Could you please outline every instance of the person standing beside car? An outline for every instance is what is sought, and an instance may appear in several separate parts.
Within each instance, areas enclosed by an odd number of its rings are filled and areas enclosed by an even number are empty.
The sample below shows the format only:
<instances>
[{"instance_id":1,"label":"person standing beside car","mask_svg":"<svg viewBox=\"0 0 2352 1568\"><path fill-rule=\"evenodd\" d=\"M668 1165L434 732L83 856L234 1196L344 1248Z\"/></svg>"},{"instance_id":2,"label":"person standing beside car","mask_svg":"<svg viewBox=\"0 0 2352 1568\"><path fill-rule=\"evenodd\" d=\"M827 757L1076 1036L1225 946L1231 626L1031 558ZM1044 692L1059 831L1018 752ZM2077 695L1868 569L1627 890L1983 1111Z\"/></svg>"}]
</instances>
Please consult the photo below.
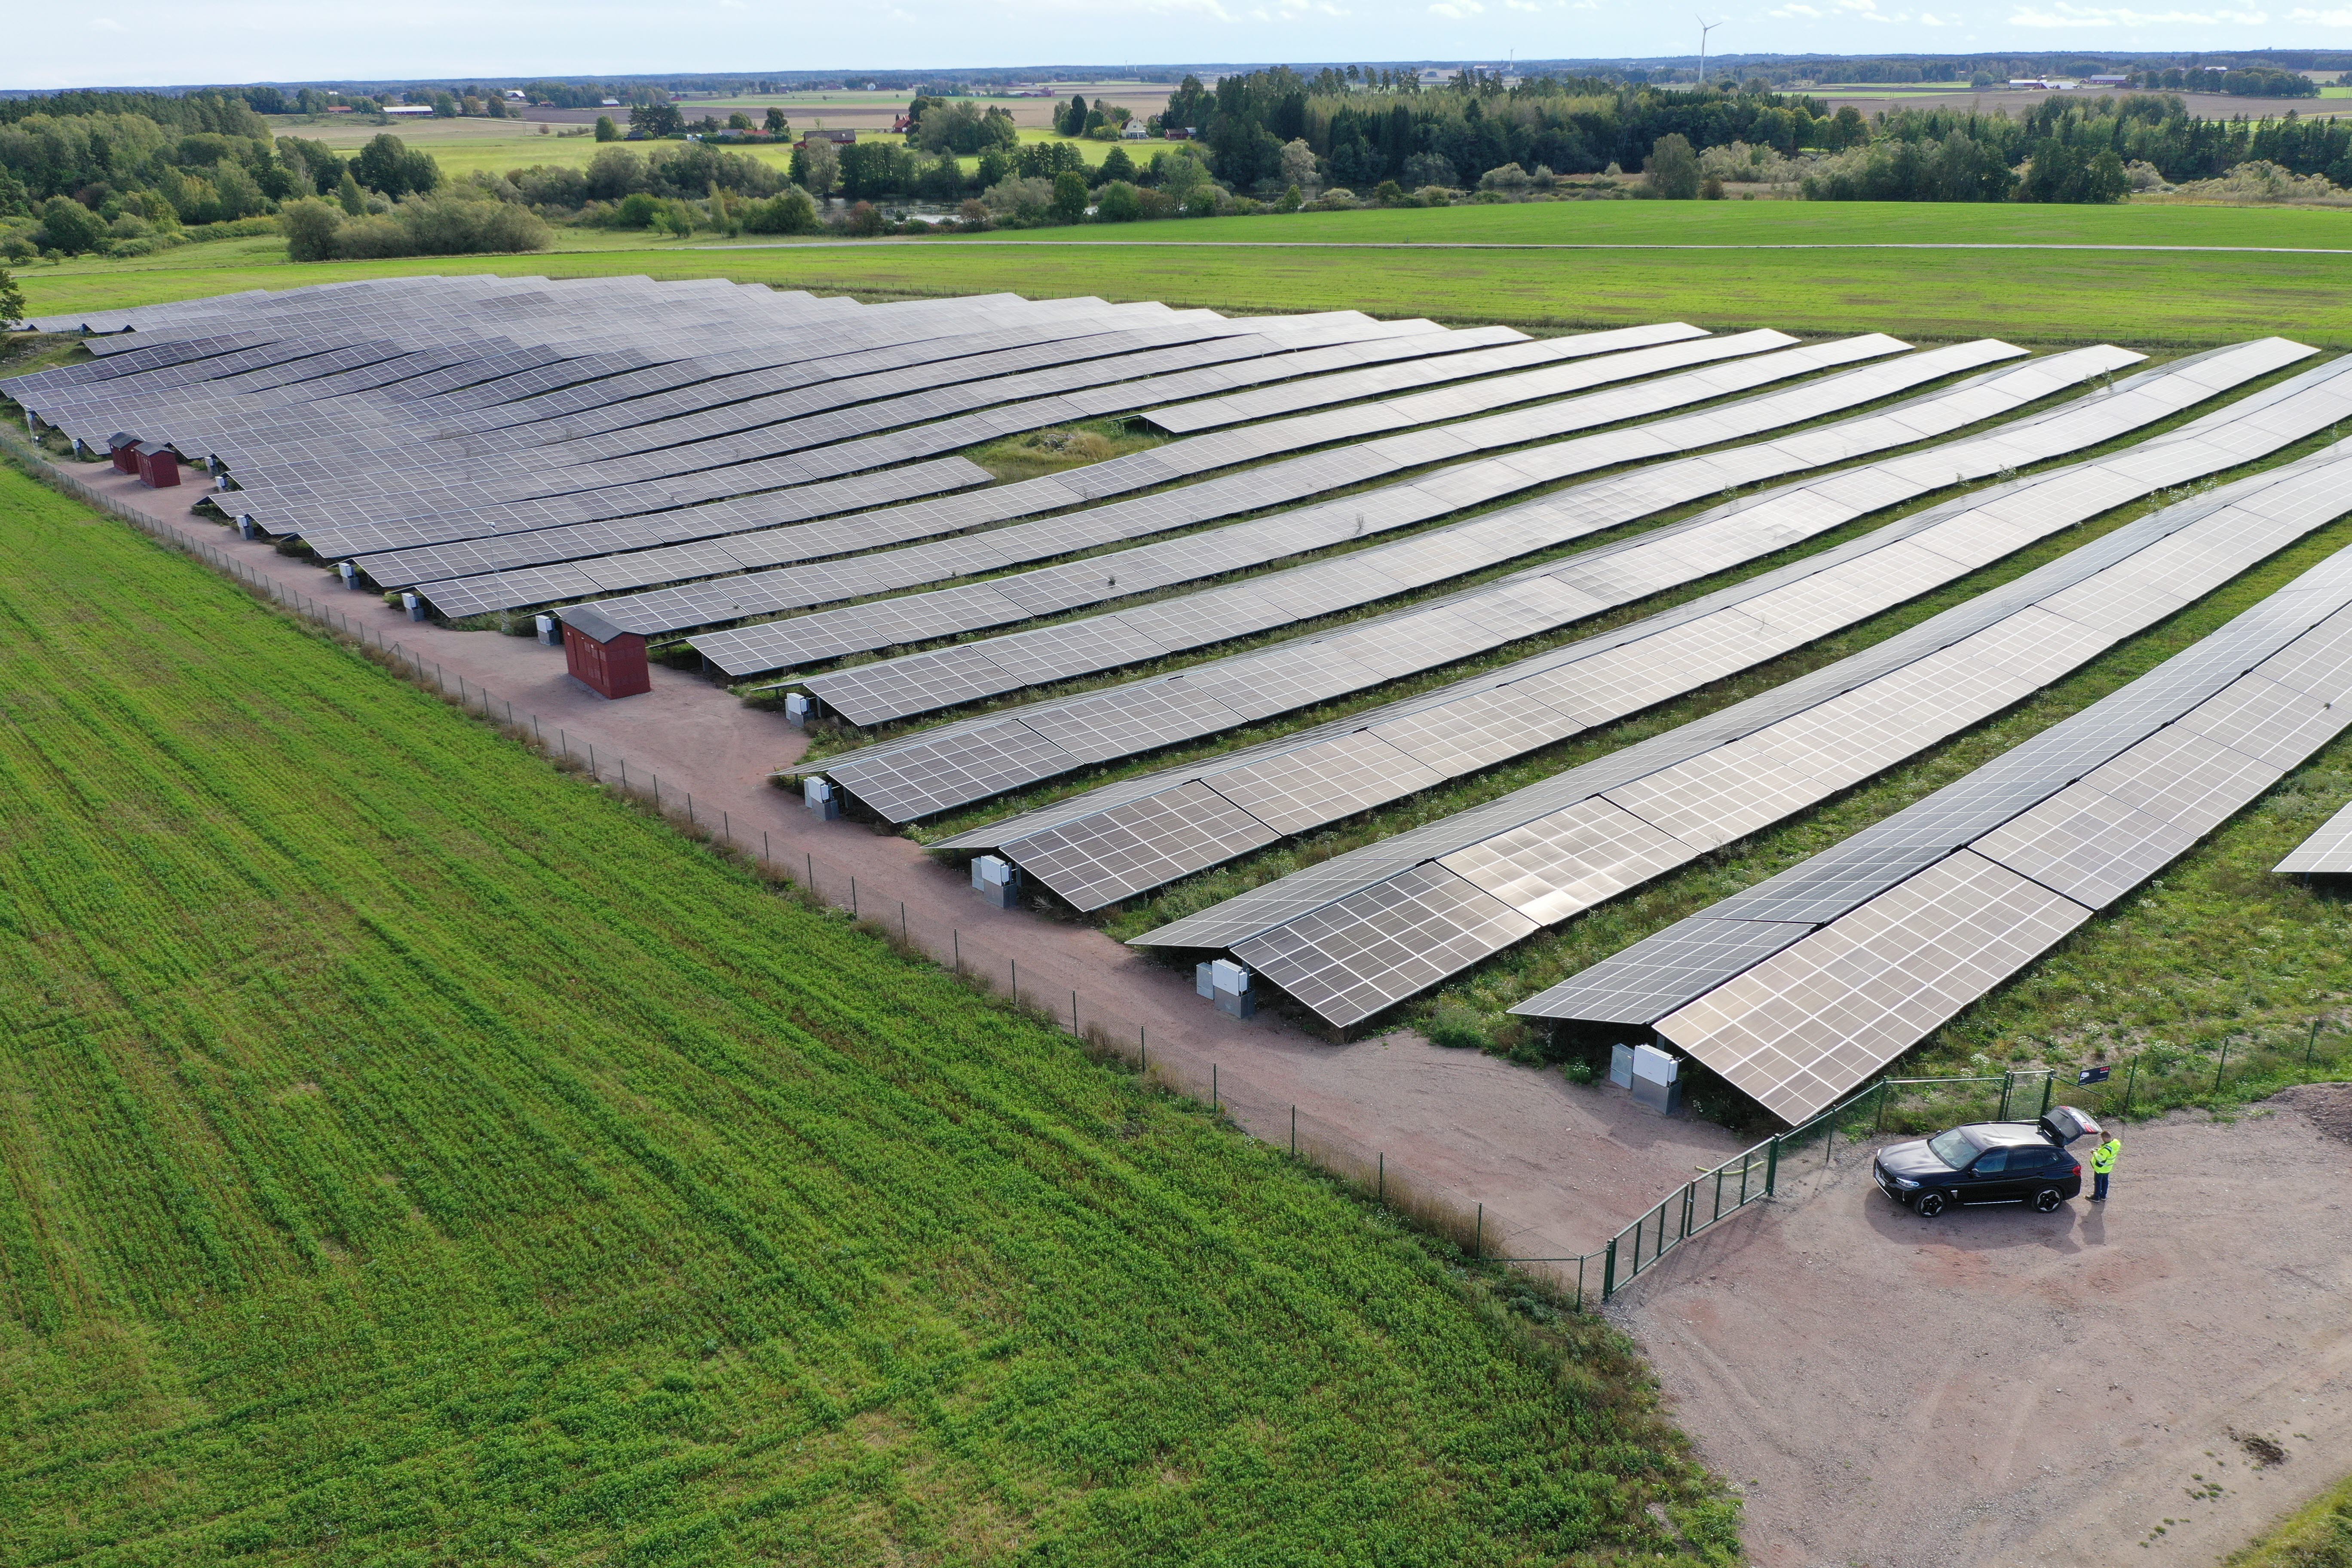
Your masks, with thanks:
<instances>
[{"instance_id":1,"label":"person standing beside car","mask_svg":"<svg viewBox=\"0 0 2352 1568\"><path fill-rule=\"evenodd\" d=\"M2110 1179L2119 1157L2122 1146L2119 1131L2110 1131L2092 1153L2091 1167L2095 1182L2091 1202L2105 1202L2108 1195Z\"/></svg>"}]
</instances>

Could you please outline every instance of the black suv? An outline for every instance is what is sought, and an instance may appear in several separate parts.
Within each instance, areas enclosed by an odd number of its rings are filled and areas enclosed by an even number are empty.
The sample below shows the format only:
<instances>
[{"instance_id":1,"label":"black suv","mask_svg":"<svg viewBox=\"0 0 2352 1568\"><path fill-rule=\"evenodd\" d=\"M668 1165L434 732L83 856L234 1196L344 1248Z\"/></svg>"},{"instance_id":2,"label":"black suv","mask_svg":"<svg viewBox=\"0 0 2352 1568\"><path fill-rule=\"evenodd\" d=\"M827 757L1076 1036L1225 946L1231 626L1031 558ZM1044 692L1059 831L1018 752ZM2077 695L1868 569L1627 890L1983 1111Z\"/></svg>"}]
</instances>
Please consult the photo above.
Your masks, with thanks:
<instances>
[{"instance_id":1,"label":"black suv","mask_svg":"<svg viewBox=\"0 0 2352 1568\"><path fill-rule=\"evenodd\" d=\"M1955 1205L2029 1204L2038 1212L2050 1213L2082 1192L2082 1167L2066 1147L2078 1139L2101 1133L2097 1122L2073 1107L2058 1106L2034 1122L1995 1122L1959 1126L1927 1139L1892 1145L1881 1151L1874 1163L1874 1178L1888 1196L1929 1219Z\"/></svg>"}]
</instances>

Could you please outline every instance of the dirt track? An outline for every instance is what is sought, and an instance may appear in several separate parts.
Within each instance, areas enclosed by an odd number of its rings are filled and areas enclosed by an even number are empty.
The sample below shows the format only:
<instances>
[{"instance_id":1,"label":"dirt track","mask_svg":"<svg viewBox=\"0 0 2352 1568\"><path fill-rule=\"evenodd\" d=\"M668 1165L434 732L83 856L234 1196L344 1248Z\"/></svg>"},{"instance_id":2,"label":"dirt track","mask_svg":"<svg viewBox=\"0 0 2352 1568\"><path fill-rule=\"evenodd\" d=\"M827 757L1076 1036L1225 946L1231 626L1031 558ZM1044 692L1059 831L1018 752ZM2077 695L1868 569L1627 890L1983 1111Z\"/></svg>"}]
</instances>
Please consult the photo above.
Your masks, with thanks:
<instances>
[{"instance_id":1,"label":"dirt track","mask_svg":"<svg viewBox=\"0 0 2352 1568\"><path fill-rule=\"evenodd\" d=\"M2294 1090L2231 1125L2188 1113L2129 1130L2110 1203L2076 1202L2048 1217L2005 1206L1920 1220L1889 1203L1870 1183L1866 1150L1840 1151L1833 1170L1801 1173L1793 1195L1696 1239L1617 1300L1610 1313L1642 1342L1704 1459L1747 1493L1749 1560L1767 1568L2103 1568L2109 1564L2210 1565L2342 1476L2352 1460L2352 1149L2297 1106L2326 1098L2321 1118L2352 1126L2352 1085ZM2276 1440L2288 1457L2260 1468L2234 1435Z\"/></svg>"}]
</instances>

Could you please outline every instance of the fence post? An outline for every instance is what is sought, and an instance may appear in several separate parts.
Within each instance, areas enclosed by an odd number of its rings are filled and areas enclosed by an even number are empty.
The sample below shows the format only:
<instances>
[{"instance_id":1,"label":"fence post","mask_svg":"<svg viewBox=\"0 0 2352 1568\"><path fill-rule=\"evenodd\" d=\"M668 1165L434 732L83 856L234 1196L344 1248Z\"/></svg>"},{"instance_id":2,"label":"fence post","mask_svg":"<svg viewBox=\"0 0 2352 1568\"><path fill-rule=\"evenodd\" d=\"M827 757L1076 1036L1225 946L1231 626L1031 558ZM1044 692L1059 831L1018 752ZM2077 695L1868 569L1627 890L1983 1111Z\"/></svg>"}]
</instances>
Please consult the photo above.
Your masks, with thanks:
<instances>
[{"instance_id":1,"label":"fence post","mask_svg":"<svg viewBox=\"0 0 2352 1568\"><path fill-rule=\"evenodd\" d=\"M2224 1036L2215 1079L2211 1092L2218 1093L2221 1088L2230 1049L2230 1037Z\"/></svg>"},{"instance_id":2,"label":"fence post","mask_svg":"<svg viewBox=\"0 0 2352 1568\"><path fill-rule=\"evenodd\" d=\"M2311 1064L2315 1047L2316 1037L2320 1028L2320 1019L2315 1018L2312 1024L2307 1044L2305 1066L2308 1068Z\"/></svg>"},{"instance_id":3,"label":"fence post","mask_svg":"<svg viewBox=\"0 0 2352 1568\"><path fill-rule=\"evenodd\" d=\"M951 940L955 972L960 979L962 973L961 961L960 940L960 928L951 928Z\"/></svg>"},{"instance_id":4,"label":"fence post","mask_svg":"<svg viewBox=\"0 0 2352 1568\"><path fill-rule=\"evenodd\" d=\"M1377 1153L1376 1179L1377 1183L1377 1201L1384 1207L1385 1202L1385 1156L1383 1151Z\"/></svg>"},{"instance_id":5,"label":"fence post","mask_svg":"<svg viewBox=\"0 0 2352 1568\"><path fill-rule=\"evenodd\" d=\"M1619 1237L1612 1237L1607 1244L1605 1251L1601 1298L1604 1302L1612 1298L1616 1284L1616 1268Z\"/></svg>"},{"instance_id":6,"label":"fence post","mask_svg":"<svg viewBox=\"0 0 2352 1568\"><path fill-rule=\"evenodd\" d=\"M1217 1063L1212 1063L1213 1113L1220 1108Z\"/></svg>"},{"instance_id":7,"label":"fence post","mask_svg":"<svg viewBox=\"0 0 2352 1568\"><path fill-rule=\"evenodd\" d=\"M1077 993L1074 987L1072 994L1073 1035L1080 1034L1078 1018L1079 1015ZM904 906L902 901L902 936L903 929ZM1295 1131L1294 1132L1294 1153L1295 1152Z\"/></svg>"},{"instance_id":8,"label":"fence post","mask_svg":"<svg viewBox=\"0 0 2352 1568\"><path fill-rule=\"evenodd\" d=\"M1876 1136L1883 1131L1885 1105L1888 1085L1887 1079L1882 1078L1877 1087L1877 1100L1875 1105L1873 1135Z\"/></svg>"},{"instance_id":9,"label":"fence post","mask_svg":"<svg viewBox=\"0 0 2352 1568\"><path fill-rule=\"evenodd\" d=\"M1474 1261L1483 1258L1483 1203L1477 1205L1473 1252Z\"/></svg>"},{"instance_id":10,"label":"fence post","mask_svg":"<svg viewBox=\"0 0 2352 1568\"><path fill-rule=\"evenodd\" d=\"M1769 1144L1764 1190L1764 1195L1769 1198L1777 1194L1777 1171L1780 1143L1780 1135L1774 1135Z\"/></svg>"},{"instance_id":11,"label":"fence post","mask_svg":"<svg viewBox=\"0 0 2352 1568\"><path fill-rule=\"evenodd\" d=\"M2055 1069L2051 1069L2045 1074L2041 1108L2037 1114L2037 1118L2048 1115L2054 1090Z\"/></svg>"},{"instance_id":12,"label":"fence post","mask_svg":"<svg viewBox=\"0 0 2352 1568\"><path fill-rule=\"evenodd\" d=\"M2132 1103L2136 1079L2138 1055L2137 1052L2128 1066L2126 1101L2117 1120L2127 1122Z\"/></svg>"},{"instance_id":13,"label":"fence post","mask_svg":"<svg viewBox=\"0 0 2352 1568\"><path fill-rule=\"evenodd\" d=\"M1683 1209L1681 1226L1681 1237L1686 1239L1693 1234L1693 1222L1695 1211L1696 1183L1685 1183L1683 1196Z\"/></svg>"}]
</instances>

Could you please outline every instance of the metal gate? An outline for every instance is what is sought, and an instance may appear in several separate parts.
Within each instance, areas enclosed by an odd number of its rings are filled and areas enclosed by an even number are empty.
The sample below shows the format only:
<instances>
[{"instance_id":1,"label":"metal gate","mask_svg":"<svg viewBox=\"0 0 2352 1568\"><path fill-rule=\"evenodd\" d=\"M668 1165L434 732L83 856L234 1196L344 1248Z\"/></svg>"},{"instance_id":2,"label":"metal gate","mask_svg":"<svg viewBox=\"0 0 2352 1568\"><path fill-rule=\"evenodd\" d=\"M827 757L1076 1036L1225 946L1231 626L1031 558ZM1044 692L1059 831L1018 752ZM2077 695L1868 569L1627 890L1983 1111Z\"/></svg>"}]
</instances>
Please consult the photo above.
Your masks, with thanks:
<instances>
[{"instance_id":1,"label":"metal gate","mask_svg":"<svg viewBox=\"0 0 2352 1568\"><path fill-rule=\"evenodd\" d=\"M1997 1120L2007 1121L2036 1121L2048 1111L2053 1099L2055 1073L2049 1069L2010 1069L2004 1075L2000 1112Z\"/></svg>"}]
</instances>

